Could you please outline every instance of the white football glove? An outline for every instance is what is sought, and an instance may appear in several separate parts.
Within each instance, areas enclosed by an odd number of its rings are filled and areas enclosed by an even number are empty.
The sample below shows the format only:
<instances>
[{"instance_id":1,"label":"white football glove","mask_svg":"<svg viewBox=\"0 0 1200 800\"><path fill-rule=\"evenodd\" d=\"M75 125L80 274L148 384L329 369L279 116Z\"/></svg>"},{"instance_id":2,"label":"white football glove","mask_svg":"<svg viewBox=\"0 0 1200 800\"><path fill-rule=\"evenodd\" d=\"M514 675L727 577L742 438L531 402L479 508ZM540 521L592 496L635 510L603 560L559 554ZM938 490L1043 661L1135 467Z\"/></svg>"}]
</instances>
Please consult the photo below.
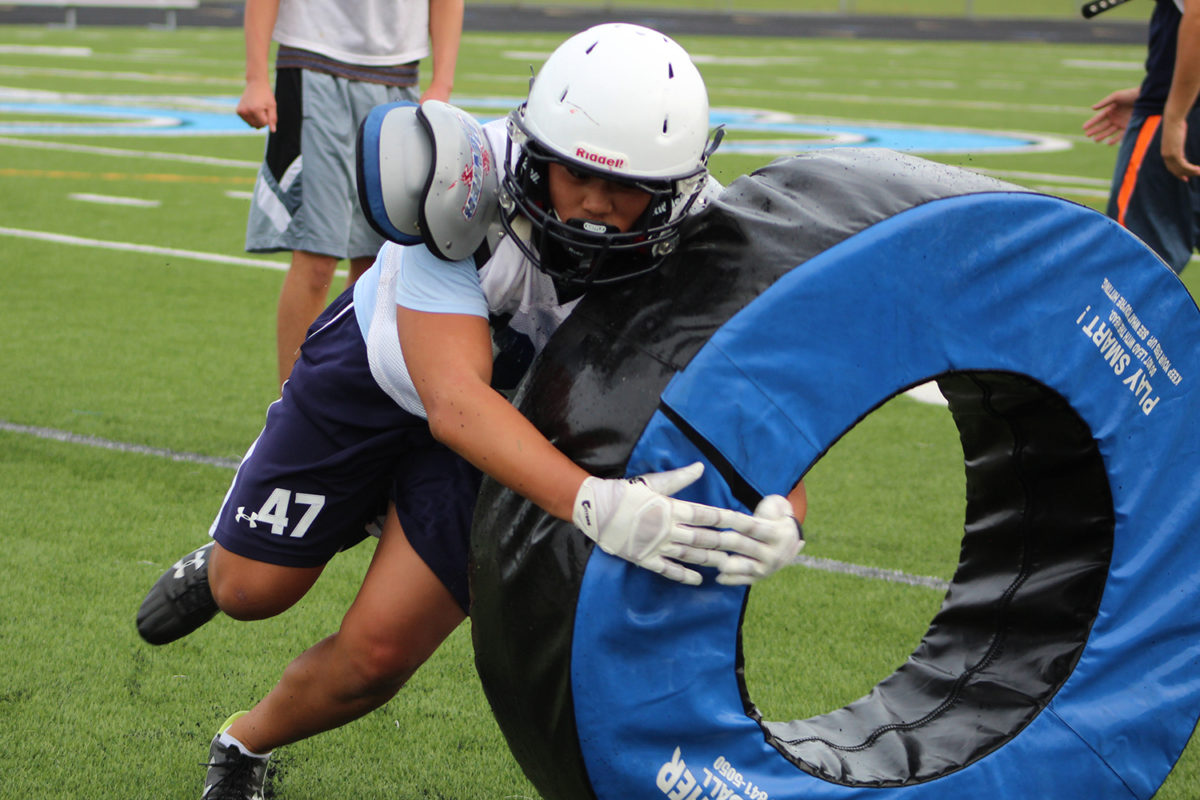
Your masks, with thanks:
<instances>
[{"instance_id":1,"label":"white football glove","mask_svg":"<svg viewBox=\"0 0 1200 800\"><path fill-rule=\"evenodd\" d=\"M804 544L790 504L782 495L766 495L755 509L752 526L738 529L742 536L732 539L729 533L723 534L723 547L734 552L721 563L717 582L724 585L749 585L791 563Z\"/></svg>"},{"instance_id":2,"label":"white football glove","mask_svg":"<svg viewBox=\"0 0 1200 800\"><path fill-rule=\"evenodd\" d=\"M724 551L730 537L743 538L722 529L759 529L760 521L738 512L675 499L669 497L696 481L703 474L703 464L698 462L687 467L659 473L650 473L630 479L605 479L590 477L584 480L574 501L573 522L605 551L680 583L699 585L702 579L699 573L677 562L721 567L731 556ZM753 553L763 546L755 536Z\"/></svg>"}]
</instances>

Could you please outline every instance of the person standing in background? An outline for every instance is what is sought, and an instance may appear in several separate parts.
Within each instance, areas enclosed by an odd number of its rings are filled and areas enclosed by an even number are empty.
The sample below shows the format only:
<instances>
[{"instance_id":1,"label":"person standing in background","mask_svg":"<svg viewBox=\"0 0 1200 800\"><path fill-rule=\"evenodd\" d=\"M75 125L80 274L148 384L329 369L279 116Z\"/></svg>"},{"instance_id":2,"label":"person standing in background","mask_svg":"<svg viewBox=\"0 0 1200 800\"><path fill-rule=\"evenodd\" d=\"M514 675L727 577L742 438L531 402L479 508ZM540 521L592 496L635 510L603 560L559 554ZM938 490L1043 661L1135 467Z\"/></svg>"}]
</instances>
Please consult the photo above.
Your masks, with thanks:
<instances>
[{"instance_id":1,"label":"person standing in background","mask_svg":"<svg viewBox=\"0 0 1200 800\"><path fill-rule=\"evenodd\" d=\"M249 252L292 251L291 262L280 293L277 314L277 354L280 385L287 379L310 324L327 305L329 289L338 260L349 259L348 287L371 265L383 241L368 224L359 207L355 174L355 143L359 125L374 106L397 101L448 100L452 89L463 22L464 0L247 0L245 8L246 84L236 113L253 128L269 128L264 161L258 173L247 229L245 249ZM432 55L432 75L425 93L418 95L418 61ZM272 38L279 43L272 92L269 63Z\"/></svg>"},{"instance_id":2,"label":"person standing in background","mask_svg":"<svg viewBox=\"0 0 1200 800\"><path fill-rule=\"evenodd\" d=\"M1196 107L1200 89L1200 0L1158 0L1150 22L1146 75L1141 86L1114 91L1091 107L1098 112L1082 125L1086 134L1096 142L1121 143L1106 213L1143 240L1179 274L1187 264L1200 238L1200 154L1200 108Z\"/></svg>"}]
</instances>

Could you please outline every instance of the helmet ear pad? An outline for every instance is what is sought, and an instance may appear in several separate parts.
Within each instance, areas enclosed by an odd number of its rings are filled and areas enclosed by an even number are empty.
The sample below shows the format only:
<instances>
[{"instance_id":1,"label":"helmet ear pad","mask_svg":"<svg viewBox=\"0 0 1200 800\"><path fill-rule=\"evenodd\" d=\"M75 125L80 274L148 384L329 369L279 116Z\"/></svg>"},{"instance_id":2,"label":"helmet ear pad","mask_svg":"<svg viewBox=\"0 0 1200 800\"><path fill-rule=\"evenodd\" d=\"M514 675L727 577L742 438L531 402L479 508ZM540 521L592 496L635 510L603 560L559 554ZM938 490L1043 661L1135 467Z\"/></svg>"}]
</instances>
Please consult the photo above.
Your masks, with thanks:
<instances>
[{"instance_id":1,"label":"helmet ear pad","mask_svg":"<svg viewBox=\"0 0 1200 800\"><path fill-rule=\"evenodd\" d=\"M522 151L514 168L516 179L524 195L530 202L548 213L553 213L550 197L549 182L549 167L550 159L536 143L530 142Z\"/></svg>"}]
</instances>

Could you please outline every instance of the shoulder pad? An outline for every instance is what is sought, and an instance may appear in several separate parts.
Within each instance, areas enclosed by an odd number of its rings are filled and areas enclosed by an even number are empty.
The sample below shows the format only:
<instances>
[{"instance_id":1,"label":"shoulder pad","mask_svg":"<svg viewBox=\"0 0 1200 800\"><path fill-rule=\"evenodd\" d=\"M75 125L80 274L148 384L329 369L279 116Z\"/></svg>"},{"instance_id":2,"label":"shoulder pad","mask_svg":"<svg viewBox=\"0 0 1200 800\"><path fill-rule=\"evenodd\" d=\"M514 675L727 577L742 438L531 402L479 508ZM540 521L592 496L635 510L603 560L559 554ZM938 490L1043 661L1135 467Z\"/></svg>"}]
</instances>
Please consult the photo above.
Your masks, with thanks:
<instances>
[{"instance_id":1,"label":"shoulder pad","mask_svg":"<svg viewBox=\"0 0 1200 800\"><path fill-rule=\"evenodd\" d=\"M472 116L454 106L438 101L428 101L421 106L417 116L428 131L433 150L432 167L420 207L420 224L428 246L436 254L451 261L469 257L484 240L491 225L497 221L499 184L496 162L480 123Z\"/></svg>"},{"instance_id":2,"label":"shoulder pad","mask_svg":"<svg viewBox=\"0 0 1200 800\"><path fill-rule=\"evenodd\" d=\"M416 119L417 104L401 102L376 106L368 115L359 128L356 153L357 186L361 206L371 227L383 237L401 244L416 244L422 241L418 219L420 198L428 175L432 149L427 135Z\"/></svg>"},{"instance_id":3,"label":"shoulder pad","mask_svg":"<svg viewBox=\"0 0 1200 800\"><path fill-rule=\"evenodd\" d=\"M374 108L360 128L357 164L361 205L372 227L384 237L406 245L423 241L438 258L455 261L471 256L483 243L498 216L498 187L497 164L479 121L459 108L439 101L427 101L421 107L401 102Z\"/></svg>"}]
</instances>

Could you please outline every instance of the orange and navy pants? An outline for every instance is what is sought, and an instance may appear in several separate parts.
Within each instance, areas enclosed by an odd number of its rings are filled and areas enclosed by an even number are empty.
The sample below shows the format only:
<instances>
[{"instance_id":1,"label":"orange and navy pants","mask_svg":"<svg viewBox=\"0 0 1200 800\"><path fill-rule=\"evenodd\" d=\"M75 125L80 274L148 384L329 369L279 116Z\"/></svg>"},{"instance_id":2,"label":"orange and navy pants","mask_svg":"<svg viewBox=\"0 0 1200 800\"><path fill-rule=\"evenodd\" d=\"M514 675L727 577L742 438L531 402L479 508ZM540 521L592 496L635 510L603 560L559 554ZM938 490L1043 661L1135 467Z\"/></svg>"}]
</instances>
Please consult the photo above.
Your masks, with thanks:
<instances>
[{"instance_id":1,"label":"orange and navy pants","mask_svg":"<svg viewBox=\"0 0 1200 800\"><path fill-rule=\"evenodd\" d=\"M1160 151L1161 131L1161 115L1148 115L1135 112L1121 142L1107 210L1107 214L1140 238L1178 273L1186 266L1200 240L1200 178L1184 183L1167 170ZM1200 110L1193 110L1189 118L1188 157L1194 163L1200 162Z\"/></svg>"}]
</instances>

